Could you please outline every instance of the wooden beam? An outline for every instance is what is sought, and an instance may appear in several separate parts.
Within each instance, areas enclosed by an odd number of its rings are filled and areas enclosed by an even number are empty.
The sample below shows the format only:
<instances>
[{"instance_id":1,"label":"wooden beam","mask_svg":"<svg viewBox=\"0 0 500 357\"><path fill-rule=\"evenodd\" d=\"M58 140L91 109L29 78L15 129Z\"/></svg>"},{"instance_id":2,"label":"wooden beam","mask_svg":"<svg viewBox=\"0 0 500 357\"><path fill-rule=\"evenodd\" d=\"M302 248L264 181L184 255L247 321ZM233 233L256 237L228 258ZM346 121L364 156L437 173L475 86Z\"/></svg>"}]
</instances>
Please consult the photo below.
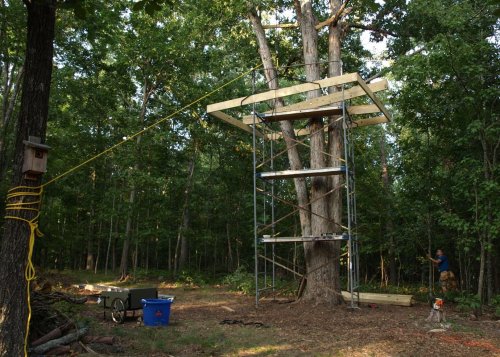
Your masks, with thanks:
<instances>
[{"instance_id":1,"label":"wooden beam","mask_svg":"<svg viewBox=\"0 0 500 357\"><path fill-rule=\"evenodd\" d=\"M210 112L211 115L228 123L236 127L245 131L253 134L253 129L249 126L245 124L241 121L236 119L229 115L223 112L220 111ZM256 129L255 132L256 132L256 136L263 138L263 134Z\"/></svg>"},{"instance_id":2,"label":"wooden beam","mask_svg":"<svg viewBox=\"0 0 500 357\"><path fill-rule=\"evenodd\" d=\"M384 114L380 116L369 118L356 120L352 122L351 127L353 128L371 125L375 125L389 122L389 121Z\"/></svg>"},{"instance_id":3,"label":"wooden beam","mask_svg":"<svg viewBox=\"0 0 500 357\"><path fill-rule=\"evenodd\" d=\"M358 79L357 80L360 85L364 90L366 93L380 110L386 116L389 121L391 120L391 116L385 106L369 87L359 74L357 74Z\"/></svg>"},{"instance_id":4,"label":"wooden beam","mask_svg":"<svg viewBox=\"0 0 500 357\"><path fill-rule=\"evenodd\" d=\"M264 237L259 239L260 242L265 243L279 243L300 242L304 242L327 241L331 241L348 240L348 235L329 235L319 236L313 236L291 237Z\"/></svg>"},{"instance_id":5,"label":"wooden beam","mask_svg":"<svg viewBox=\"0 0 500 357\"><path fill-rule=\"evenodd\" d=\"M293 111L281 112L273 112L265 114L260 114L256 117L267 122L274 122L286 120L293 120L306 119L318 117L323 117L335 115L342 115L342 108L336 106L332 107L331 106L327 107L322 107L311 109L306 109Z\"/></svg>"},{"instance_id":6,"label":"wooden beam","mask_svg":"<svg viewBox=\"0 0 500 357\"><path fill-rule=\"evenodd\" d=\"M370 293L366 293L360 292L359 297L360 303L371 303L383 305L409 306L412 306L413 302L413 295L391 294ZM347 300L351 300L351 296L350 292L342 291L342 296Z\"/></svg>"},{"instance_id":7,"label":"wooden beam","mask_svg":"<svg viewBox=\"0 0 500 357\"><path fill-rule=\"evenodd\" d=\"M273 111L266 111L264 114L275 112L283 112L297 110L311 109L350 99L366 95L366 91L360 86L354 86L354 87L347 89L342 92L338 92L308 100L278 108ZM368 84L368 86L372 92L377 92L385 90L388 88L388 84L387 80L380 81ZM253 115L248 115L243 117L243 123L248 124L253 124ZM260 120L257 116L256 122L260 122Z\"/></svg>"},{"instance_id":8,"label":"wooden beam","mask_svg":"<svg viewBox=\"0 0 500 357\"><path fill-rule=\"evenodd\" d=\"M376 105L372 104L368 105L361 105L351 106L347 107L347 111L350 115L354 115L367 114L376 113L380 112L380 110Z\"/></svg>"},{"instance_id":9,"label":"wooden beam","mask_svg":"<svg viewBox=\"0 0 500 357\"><path fill-rule=\"evenodd\" d=\"M338 175L345 174L346 171L345 167L333 167L314 169L293 170L289 170L269 172L265 172L257 173L257 177L263 179L271 180L278 179L284 179L300 177L326 176L331 175Z\"/></svg>"},{"instance_id":10,"label":"wooden beam","mask_svg":"<svg viewBox=\"0 0 500 357\"><path fill-rule=\"evenodd\" d=\"M251 95L246 97L242 97L212 104L207 106L207 113L211 113L217 111L255 103L267 100L270 100L299 93L335 86L352 82L355 82L359 76L357 73L350 73L339 76L326 78L321 80L316 81L268 91Z\"/></svg>"}]
</instances>

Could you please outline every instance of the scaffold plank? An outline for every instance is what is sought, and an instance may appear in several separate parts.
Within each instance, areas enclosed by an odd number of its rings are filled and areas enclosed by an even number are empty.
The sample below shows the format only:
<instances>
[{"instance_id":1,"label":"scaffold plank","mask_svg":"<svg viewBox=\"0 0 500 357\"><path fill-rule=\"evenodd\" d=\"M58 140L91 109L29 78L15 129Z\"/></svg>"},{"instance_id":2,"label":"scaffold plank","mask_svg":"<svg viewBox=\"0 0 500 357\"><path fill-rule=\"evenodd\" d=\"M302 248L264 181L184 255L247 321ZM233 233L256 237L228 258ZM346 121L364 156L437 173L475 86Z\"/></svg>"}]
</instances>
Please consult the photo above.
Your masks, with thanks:
<instances>
[{"instance_id":1,"label":"scaffold plank","mask_svg":"<svg viewBox=\"0 0 500 357\"><path fill-rule=\"evenodd\" d=\"M360 86L354 86L354 87L341 91L304 101L277 108L271 111L266 111L265 114L273 112L284 112L296 110L312 109L315 108L330 105L350 99L367 95L364 89ZM388 89L388 82L386 79L368 84L367 87L374 93ZM254 119L252 114L242 117L244 124L252 124ZM261 121L257 116L256 122Z\"/></svg>"},{"instance_id":2,"label":"scaffold plank","mask_svg":"<svg viewBox=\"0 0 500 357\"><path fill-rule=\"evenodd\" d=\"M284 112L276 112L257 114L257 117L267 122L274 122L286 120L294 120L305 119L335 115L342 115L343 113L342 108L336 106L332 107L323 107L311 109L298 110L294 111Z\"/></svg>"},{"instance_id":3,"label":"scaffold plank","mask_svg":"<svg viewBox=\"0 0 500 357\"><path fill-rule=\"evenodd\" d=\"M346 170L344 166L339 167L333 167L314 169L293 170L289 170L269 172L265 172L257 173L257 177L268 180L293 178L302 177L324 176L344 174Z\"/></svg>"},{"instance_id":4,"label":"scaffold plank","mask_svg":"<svg viewBox=\"0 0 500 357\"><path fill-rule=\"evenodd\" d=\"M264 237L260 238L260 242L265 243L279 243L300 242L308 242L325 241L329 241L348 240L349 238L347 234L340 235L336 235L330 234L332 235L312 236L290 237Z\"/></svg>"},{"instance_id":5,"label":"scaffold plank","mask_svg":"<svg viewBox=\"0 0 500 357\"><path fill-rule=\"evenodd\" d=\"M389 121L385 115L384 115L379 116L370 118L355 120L352 122L351 127L353 128L371 125L375 125L384 123L388 123Z\"/></svg>"}]
</instances>

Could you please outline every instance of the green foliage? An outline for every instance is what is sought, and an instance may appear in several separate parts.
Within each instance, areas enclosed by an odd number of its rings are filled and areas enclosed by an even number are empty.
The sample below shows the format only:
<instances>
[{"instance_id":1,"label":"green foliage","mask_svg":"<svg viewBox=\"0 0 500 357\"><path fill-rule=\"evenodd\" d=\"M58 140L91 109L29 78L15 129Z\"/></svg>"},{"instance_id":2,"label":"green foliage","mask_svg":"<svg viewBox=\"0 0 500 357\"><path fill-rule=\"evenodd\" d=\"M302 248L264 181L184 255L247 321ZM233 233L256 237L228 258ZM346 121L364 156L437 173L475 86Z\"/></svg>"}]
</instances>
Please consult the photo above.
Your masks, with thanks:
<instances>
[{"instance_id":1,"label":"green foliage","mask_svg":"<svg viewBox=\"0 0 500 357\"><path fill-rule=\"evenodd\" d=\"M458 303L457 308L462 311L467 312L471 312L471 311L475 313L480 309L482 305L479 296L476 294L473 294L465 293L458 297L454 300Z\"/></svg>"},{"instance_id":2,"label":"green foliage","mask_svg":"<svg viewBox=\"0 0 500 357\"><path fill-rule=\"evenodd\" d=\"M244 266L240 266L232 273L226 276L223 280L223 284L228 285L230 289L234 291L238 291L242 292L246 294L250 294L255 293L255 278L253 273L248 272L248 268Z\"/></svg>"},{"instance_id":3,"label":"green foliage","mask_svg":"<svg viewBox=\"0 0 500 357\"><path fill-rule=\"evenodd\" d=\"M179 272L179 275L177 279L177 282L183 285L187 285L191 287L199 287L203 286L207 284L206 279L200 272L184 270L183 270Z\"/></svg>"},{"instance_id":4,"label":"green foliage","mask_svg":"<svg viewBox=\"0 0 500 357\"><path fill-rule=\"evenodd\" d=\"M493 307L495 312L495 316L500 318L500 295L496 295L491 299L490 303L492 307Z\"/></svg>"}]
</instances>

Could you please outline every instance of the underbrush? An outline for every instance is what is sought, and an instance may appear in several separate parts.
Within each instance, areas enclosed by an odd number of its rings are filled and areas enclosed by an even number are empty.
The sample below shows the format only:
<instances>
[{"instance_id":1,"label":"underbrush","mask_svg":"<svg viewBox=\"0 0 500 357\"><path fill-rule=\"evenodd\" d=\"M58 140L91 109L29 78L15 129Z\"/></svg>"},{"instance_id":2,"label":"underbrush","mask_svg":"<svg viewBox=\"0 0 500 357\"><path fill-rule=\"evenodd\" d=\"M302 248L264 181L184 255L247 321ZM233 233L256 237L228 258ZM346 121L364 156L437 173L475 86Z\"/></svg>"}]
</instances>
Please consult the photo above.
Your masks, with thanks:
<instances>
[{"instance_id":1,"label":"underbrush","mask_svg":"<svg viewBox=\"0 0 500 357\"><path fill-rule=\"evenodd\" d=\"M231 291L241 292L248 295L255 294L255 277L254 273L249 271L247 267L243 266L240 266L232 273L225 276L222 281L222 284L228 286ZM275 277L273 290L273 283L272 276L267 276L265 280L261 275L259 281L259 287L261 288L265 285L269 290L279 295L286 296L295 294L298 287L298 281L290 278L288 279L279 277Z\"/></svg>"}]
</instances>

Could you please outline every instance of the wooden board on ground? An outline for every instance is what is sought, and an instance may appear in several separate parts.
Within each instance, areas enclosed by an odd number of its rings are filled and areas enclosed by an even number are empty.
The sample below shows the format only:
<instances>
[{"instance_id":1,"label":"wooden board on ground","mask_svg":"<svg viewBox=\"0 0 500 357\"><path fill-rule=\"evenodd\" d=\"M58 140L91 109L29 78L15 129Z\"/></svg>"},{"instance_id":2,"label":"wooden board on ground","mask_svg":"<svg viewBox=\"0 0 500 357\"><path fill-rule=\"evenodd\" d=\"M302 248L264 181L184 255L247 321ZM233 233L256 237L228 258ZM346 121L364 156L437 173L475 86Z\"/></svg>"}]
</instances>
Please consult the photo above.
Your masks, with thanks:
<instances>
[{"instance_id":1,"label":"wooden board on ground","mask_svg":"<svg viewBox=\"0 0 500 357\"><path fill-rule=\"evenodd\" d=\"M359 293L359 297L360 303L371 303L383 305L409 306L412 306L413 302L413 295L393 294L371 293ZM344 299L349 301L351 300L351 296L350 292L342 291L342 295Z\"/></svg>"}]
</instances>

